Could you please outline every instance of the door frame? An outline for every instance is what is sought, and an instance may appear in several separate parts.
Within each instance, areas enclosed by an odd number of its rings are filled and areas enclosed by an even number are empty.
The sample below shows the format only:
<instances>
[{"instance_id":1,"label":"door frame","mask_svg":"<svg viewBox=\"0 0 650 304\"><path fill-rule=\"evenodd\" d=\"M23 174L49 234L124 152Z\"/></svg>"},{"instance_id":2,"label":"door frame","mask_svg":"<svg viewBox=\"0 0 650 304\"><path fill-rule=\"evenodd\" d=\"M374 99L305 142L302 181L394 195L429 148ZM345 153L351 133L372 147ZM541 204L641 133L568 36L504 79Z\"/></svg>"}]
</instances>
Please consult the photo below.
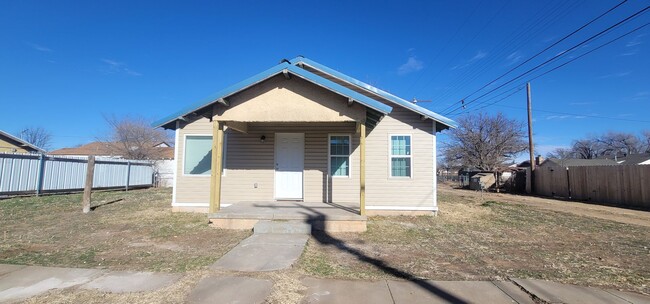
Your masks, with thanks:
<instances>
[{"instance_id":1,"label":"door frame","mask_svg":"<svg viewBox=\"0 0 650 304\"><path fill-rule=\"evenodd\" d=\"M305 188L304 186L305 174L304 170L305 166L304 160L305 156L305 133L301 132L276 132L274 137L274 168L273 172L274 172L273 176L274 184L273 188L274 190L274 200L279 201L304 201L305 195ZM275 165L277 163L278 149L278 139L280 134L298 134L302 135L302 156L303 158L301 176L301 198L279 198L277 195L277 181L278 183L277 174L277 168Z\"/></svg>"}]
</instances>

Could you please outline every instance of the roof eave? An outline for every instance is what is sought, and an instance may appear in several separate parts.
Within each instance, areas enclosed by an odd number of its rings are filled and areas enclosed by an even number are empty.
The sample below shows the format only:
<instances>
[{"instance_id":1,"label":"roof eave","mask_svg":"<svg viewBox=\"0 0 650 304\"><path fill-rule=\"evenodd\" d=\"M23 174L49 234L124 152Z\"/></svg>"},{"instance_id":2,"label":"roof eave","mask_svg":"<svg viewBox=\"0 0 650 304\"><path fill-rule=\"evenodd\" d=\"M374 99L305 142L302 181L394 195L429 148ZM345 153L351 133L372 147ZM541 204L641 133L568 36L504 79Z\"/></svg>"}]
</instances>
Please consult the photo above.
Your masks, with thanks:
<instances>
[{"instance_id":1,"label":"roof eave","mask_svg":"<svg viewBox=\"0 0 650 304\"><path fill-rule=\"evenodd\" d=\"M448 118L416 105L410 102L388 92L382 90L342 73L307 58L301 57L297 57L289 61L294 65L303 64L358 87L371 93L395 103L412 111L452 128L457 128L458 124L454 121Z\"/></svg>"},{"instance_id":2,"label":"roof eave","mask_svg":"<svg viewBox=\"0 0 650 304\"><path fill-rule=\"evenodd\" d=\"M152 127L168 127L177 120L187 115L212 105L222 98L226 98L285 71L285 70L307 81L343 96L347 97L367 107L375 110L385 115L393 111L391 107L352 90L342 86L306 70L297 67L286 62L282 63L246 79L230 86L197 103L191 105L180 111L152 123Z\"/></svg>"}]
</instances>

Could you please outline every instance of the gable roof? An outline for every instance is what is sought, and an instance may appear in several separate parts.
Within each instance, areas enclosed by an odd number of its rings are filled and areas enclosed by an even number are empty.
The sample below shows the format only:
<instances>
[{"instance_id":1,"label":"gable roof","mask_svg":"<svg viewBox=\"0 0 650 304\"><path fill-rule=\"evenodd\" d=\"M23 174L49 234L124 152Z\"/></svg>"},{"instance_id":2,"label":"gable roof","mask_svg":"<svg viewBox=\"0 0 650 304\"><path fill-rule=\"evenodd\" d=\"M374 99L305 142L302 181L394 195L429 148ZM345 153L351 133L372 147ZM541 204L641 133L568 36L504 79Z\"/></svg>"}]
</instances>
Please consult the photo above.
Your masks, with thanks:
<instances>
[{"instance_id":1,"label":"gable roof","mask_svg":"<svg viewBox=\"0 0 650 304\"><path fill-rule=\"evenodd\" d=\"M295 59L292 61L283 60L280 64L230 86L214 94L207 98L186 107L153 123L154 127L174 128L173 122L187 115L210 106L218 102L223 99L242 91L281 73L287 73L301 78L326 89L348 98L384 115L389 114L393 108L381 102L331 80L316 74L298 66L299 63L307 63L336 72L339 77L332 75L335 78L347 82L354 81L360 89L363 83L348 76L311 61L307 62L305 57L299 57L302 61ZM382 94L387 97L378 96L402 106L426 117L434 120L448 127L456 127L456 123L449 119L383 91L365 84L365 90L373 90L377 94Z\"/></svg>"},{"instance_id":2,"label":"gable roof","mask_svg":"<svg viewBox=\"0 0 650 304\"><path fill-rule=\"evenodd\" d=\"M16 146L23 148L27 150L31 150L31 152L38 152L43 153L47 152L45 150L30 143L26 141L21 139L1 130L0 131L0 138L6 139L10 142L14 142Z\"/></svg>"},{"instance_id":3,"label":"gable roof","mask_svg":"<svg viewBox=\"0 0 650 304\"><path fill-rule=\"evenodd\" d=\"M619 165L615 161L608 159L565 159L549 158L540 165L544 165L548 162L560 166L564 167L587 166L594 166L615 165Z\"/></svg>"},{"instance_id":4,"label":"gable roof","mask_svg":"<svg viewBox=\"0 0 650 304\"><path fill-rule=\"evenodd\" d=\"M341 80L367 92L371 93L395 104L405 108L450 127L455 128L457 127L457 123L450 119L418 105L375 87L335 70L305 57L299 56L289 61L293 64L299 66L306 65L330 76Z\"/></svg>"},{"instance_id":5,"label":"gable roof","mask_svg":"<svg viewBox=\"0 0 650 304\"><path fill-rule=\"evenodd\" d=\"M626 156L622 157L618 157L616 161L620 164L631 165L641 164L650 160L650 153L643 153L641 154L630 154Z\"/></svg>"}]
</instances>

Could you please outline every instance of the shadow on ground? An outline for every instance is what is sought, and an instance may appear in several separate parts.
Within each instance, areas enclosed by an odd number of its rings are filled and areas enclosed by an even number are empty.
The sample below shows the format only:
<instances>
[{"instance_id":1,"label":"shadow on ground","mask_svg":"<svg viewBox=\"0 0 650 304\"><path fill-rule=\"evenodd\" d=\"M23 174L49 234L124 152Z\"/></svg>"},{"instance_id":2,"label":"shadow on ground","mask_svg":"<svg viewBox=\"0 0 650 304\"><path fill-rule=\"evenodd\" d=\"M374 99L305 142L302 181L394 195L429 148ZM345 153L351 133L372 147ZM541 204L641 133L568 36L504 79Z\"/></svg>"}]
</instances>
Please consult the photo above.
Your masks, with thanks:
<instances>
[{"instance_id":1,"label":"shadow on ground","mask_svg":"<svg viewBox=\"0 0 650 304\"><path fill-rule=\"evenodd\" d=\"M385 261L368 256L361 251L347 245L345 241L336 238L330 234L323 230L317 230L313 229L312 234L313 238L322 245L335 247L339 250L346 252L355 256L358 260L371 265L384 272L398 278L412 282L428 292L450 303L467 303L467 302L433 285L425 279L418 278L412 274L388 265ZM302 206L310 213L304 212L309 218L305 221L313 227L321 227L327 219L327 216L307 206Z\"/></svg>"}]
</instances>

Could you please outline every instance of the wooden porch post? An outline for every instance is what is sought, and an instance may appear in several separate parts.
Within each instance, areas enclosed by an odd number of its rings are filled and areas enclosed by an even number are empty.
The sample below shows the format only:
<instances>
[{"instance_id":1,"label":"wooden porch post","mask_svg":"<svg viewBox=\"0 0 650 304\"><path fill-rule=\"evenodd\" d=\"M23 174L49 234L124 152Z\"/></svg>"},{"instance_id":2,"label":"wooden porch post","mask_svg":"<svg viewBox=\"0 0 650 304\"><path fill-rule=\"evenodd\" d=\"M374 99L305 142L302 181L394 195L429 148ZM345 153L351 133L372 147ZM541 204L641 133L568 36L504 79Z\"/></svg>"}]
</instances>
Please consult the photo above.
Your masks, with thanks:
<instances>
[{"instance_id":1,"label":"wooden porch post","mask_svg":"<svg viewBox=\"0 0 650 304\"><path fill-rule=\"evenodd\" d=\"M217 120L213 120L213 139L212 143L211 166L210 193L209 213L214 213L220 211L221 189L222 164L223 144L223 124L218 122Z\"/></svg>"},{"instance_id":2,"label":"wooden porch post","mask_svg":"<svg viewBox=\"0 0 650 304\"><path fill-rule=\"evenodd\" d=\"M360 126L360 215L366 215L365 198L365 173L366 175L365 166L365 152L366 132L366 128L365 124L361 123Z\"/></svg>"}]
</instances>

